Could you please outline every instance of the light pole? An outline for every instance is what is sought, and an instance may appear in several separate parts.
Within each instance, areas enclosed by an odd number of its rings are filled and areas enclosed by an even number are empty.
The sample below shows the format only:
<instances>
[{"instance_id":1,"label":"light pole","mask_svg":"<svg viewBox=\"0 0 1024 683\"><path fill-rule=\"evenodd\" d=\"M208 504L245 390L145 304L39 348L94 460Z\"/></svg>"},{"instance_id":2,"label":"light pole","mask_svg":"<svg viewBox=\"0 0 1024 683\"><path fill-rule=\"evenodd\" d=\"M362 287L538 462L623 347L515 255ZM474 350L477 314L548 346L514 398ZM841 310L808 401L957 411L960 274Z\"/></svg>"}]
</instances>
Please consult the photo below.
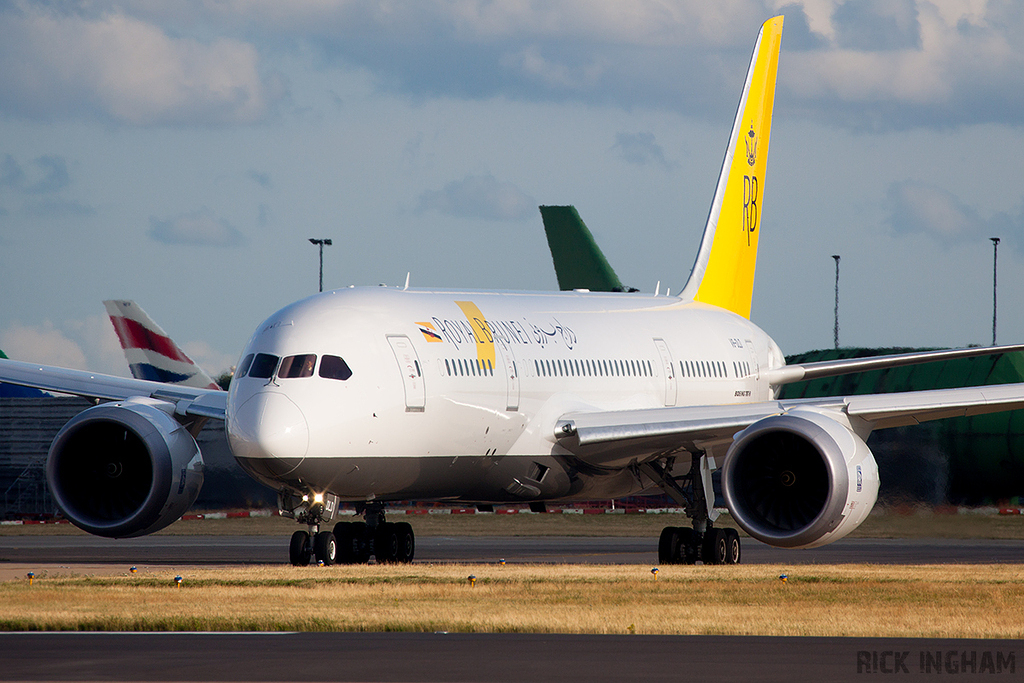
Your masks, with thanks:
<instances>
[{"instance_id":1,"label":"light pole","mask_svg":"<svg viewBox=\"0 0 1024 683\"><path fill-rule=\"evenodd\" d=\"M1000 242L1000 238L992 236L991 240L994 248L993 271L993 312L992 335L992 345L996 347L997 341L997 268L998 246Z\"/></svg>"},{"instance_id":2,"label":"light pole","mask_svg":"<svg viewBox=\"0 0 1024 683\"><path fill-rule=\"evenodd\" d=\"M309 238L309 242L319 246L320 267L319 272L319 291L323 292L323 247L332 245L332 239L319 239Z\"/></svg>"},{"instance_id":3,"label":"light pole","mask_svg":"<svg viewBox=\"0 0 1024 683\"><path fill-rule=\"evenodd\" d=\"M832 255L832 257L835 261L835 293L834 316L834 348L839 349L839 321L838 317L839 297L839 273L840 255Z\"/></svg>"}]
</instances>

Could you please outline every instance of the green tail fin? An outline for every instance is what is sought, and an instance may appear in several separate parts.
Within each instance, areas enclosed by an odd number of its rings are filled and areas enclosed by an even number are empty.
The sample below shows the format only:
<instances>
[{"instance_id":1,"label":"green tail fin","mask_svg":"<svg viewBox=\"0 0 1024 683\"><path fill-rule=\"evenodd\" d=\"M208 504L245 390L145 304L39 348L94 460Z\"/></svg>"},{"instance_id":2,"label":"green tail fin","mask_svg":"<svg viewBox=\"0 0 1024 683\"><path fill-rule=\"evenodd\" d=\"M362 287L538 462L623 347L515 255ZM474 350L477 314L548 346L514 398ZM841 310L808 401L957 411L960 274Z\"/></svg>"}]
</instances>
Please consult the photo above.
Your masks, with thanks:
<instances>
[{"instance_id":1,"label":"green tail fin","mask_svg":"<svg viewBox=\"0 0 1024 683\"><path fill-rule=\"evenodd\" d=\"M591 291L627 291L596 243L592 235L573 206L539 206L557 277L560 290L587 289Z\"/></svg>"}]
</instances>

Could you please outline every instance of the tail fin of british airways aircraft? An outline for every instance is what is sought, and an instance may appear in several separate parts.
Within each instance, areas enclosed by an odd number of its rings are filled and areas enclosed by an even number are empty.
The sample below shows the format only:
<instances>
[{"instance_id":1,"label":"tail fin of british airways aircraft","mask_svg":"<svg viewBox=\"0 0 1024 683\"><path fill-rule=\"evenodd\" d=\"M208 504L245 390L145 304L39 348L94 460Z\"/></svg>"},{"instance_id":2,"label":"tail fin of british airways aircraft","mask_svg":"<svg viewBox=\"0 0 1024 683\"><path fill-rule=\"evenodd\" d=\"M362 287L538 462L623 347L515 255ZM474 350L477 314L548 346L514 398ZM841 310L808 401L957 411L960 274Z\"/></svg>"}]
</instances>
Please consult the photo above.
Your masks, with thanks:
<instances>
[{"instance_id":1,"label":"tail fin of british airways aircraft","mask_svg":"<svg viewBox=\"0 0 1024 683\"><path fill-rule=\"evenodd\" d=\"M119 339L134 378L192 387L219 389L214 380L195 364L134 301L123 300L108 300L103 302Z\"/></svg>"},{"instance_id":2,"label":"tail fin of british airways aircraft","mask_svg":"<svg viewBox=\"0 0 1024 683\"><path fill-rule=\"evenodd\" d=\"M765 21L757 38L713 201L696 261L681 296L725 308L749 319L755 268L777 72L784 17L779 16Z\"/></svg>"}]
</instances>

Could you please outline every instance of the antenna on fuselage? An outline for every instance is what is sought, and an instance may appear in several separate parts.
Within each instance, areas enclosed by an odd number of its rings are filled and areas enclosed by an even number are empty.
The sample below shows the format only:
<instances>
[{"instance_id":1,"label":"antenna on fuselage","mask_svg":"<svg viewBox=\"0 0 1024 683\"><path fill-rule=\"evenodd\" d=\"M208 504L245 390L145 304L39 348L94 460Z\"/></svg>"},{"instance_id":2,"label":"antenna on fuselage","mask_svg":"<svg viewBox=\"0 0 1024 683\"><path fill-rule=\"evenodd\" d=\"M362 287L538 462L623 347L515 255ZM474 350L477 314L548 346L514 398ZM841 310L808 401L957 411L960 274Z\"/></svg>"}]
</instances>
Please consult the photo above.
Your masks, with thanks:
<instances>
[{"instance_id":1,"label":"antenna on fuselage","mask_svg":"<svg viewBox=\"0 0 1024 683\"><path fill-rule=\"evenodd\" d=\"M403 290L404 291L408 290L410 282L411 275L411 271L407 272L407 276Z\"/></svg>"}]
</instances>

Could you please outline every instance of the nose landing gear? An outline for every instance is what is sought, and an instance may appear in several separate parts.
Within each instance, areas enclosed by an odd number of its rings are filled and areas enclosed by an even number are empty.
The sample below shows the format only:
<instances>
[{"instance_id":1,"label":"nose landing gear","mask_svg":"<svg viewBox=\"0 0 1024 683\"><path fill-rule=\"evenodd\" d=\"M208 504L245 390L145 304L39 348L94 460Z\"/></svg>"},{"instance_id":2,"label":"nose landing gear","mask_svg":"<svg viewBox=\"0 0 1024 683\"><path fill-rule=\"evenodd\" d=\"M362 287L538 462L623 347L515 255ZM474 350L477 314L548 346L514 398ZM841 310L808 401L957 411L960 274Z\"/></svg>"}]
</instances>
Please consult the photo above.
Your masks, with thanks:
<instances>
[{"instance_id":1,"label":"nose landing gear","mask_svg":"<svg viewBox=\"0 0 1024 683\"><path fill-rule=\"evenodd\" d=\"M292 536L289 551L289 558L292 565L297 566L307 566L315 556L317 563L329 567L338 561L338 545L334 534L329 531L318 531L319 525L311 525L310 531L296 531Z\"/></svg>"},{"instance_id":2,"label":"nose landing gear","mask_svg":"<svg viewBox=\"0 0 1024 683\"><path fill-rule=\"evenodd\" d=\"M308 531L298 530L292 536L289 549L289 560L293 566L307 566L313 559L325 566L339 564L366 564L373 555L378 563L411 563L415 554L415 537L411 525L406 522L393 523L385 521L385 511L383 503L368 503L357 506L357 513L365 517L363 522L338 522L331 531L321 530L321 526L332 519L338 500L332 494L324 494L310 503L308 496L299 497L286 492L279 495L279 504L283 515L293 517L297 521L308 525Z\"/></svg>"},{"instance_id":3,"label":"nose landing gear","mask_svg":"<svg viewBox=\"0 0 1024 683\"><path fill-rule=\"evenodd\" d=\"M312 559L325 566L334 565L338 560L338 543L332 531L321 530L321 524L333 518L339 501L338 497L330 493L298 495L289 491L281 491L278 498L279 506L282 516L290 517L307 526L309 531L300 530L293 533L289 547L289 560L293 566L307 566Z\"/></svg>"}]
</instances>

